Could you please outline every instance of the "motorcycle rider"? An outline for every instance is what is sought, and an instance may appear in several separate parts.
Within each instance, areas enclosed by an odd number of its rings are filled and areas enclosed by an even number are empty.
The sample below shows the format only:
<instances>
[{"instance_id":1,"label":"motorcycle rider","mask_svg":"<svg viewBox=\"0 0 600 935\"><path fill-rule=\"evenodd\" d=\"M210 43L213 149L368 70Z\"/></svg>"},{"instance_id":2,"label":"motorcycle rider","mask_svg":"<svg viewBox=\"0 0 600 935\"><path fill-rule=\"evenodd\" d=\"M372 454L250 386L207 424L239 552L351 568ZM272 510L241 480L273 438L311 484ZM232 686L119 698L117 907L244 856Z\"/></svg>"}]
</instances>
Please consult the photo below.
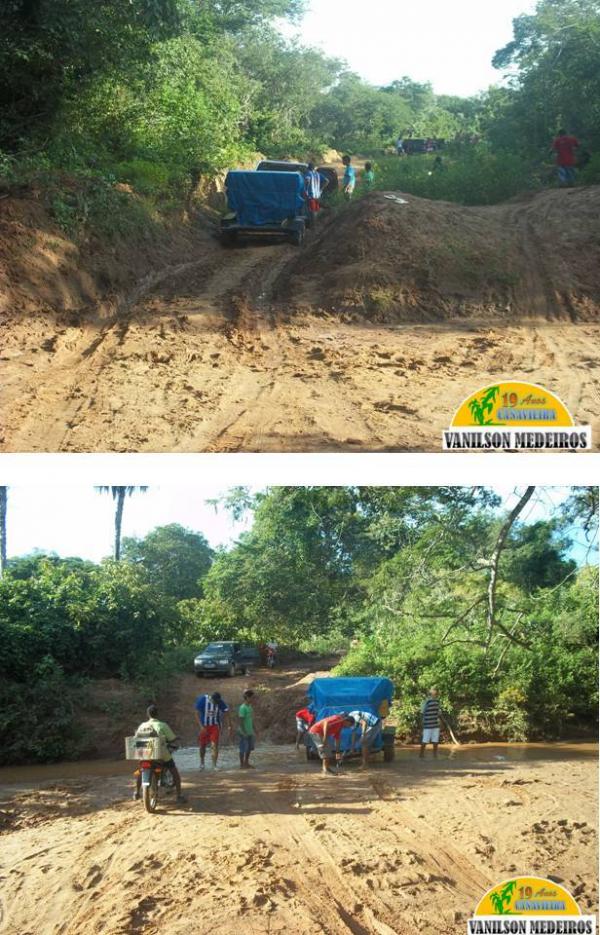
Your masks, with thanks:
<instances>
[{"instance_id":1,"label":"motorcycle rider","mask_svg":"<svg viewBox=\"0 0 600 935\"><path fill-rule=\"evenodd\" d=\"M152 704L147 709L146 713L148 719L140 724L135 733L138 736L162 736L167 743L172 743L177 739L176 735L167 723L158 719L158 710L156 705ZM184 802L186 800L181 791L181 777L172 757L167 761L162 762L163 767L169 769L173 777L177 795L176 802ZM140 769L136 778L136 788L133 796L134 800L139 800L141 793L142 774Z\"/></svg>"},{"instance_id":2,"label":"motorcycle rider","mask_svg":"<svg viewBox=\"0 0 600 935\"><path fill-rule=\"evenodd\" d=\"M266 643L267 662L267 666L272 668L275 664L276 660L276 655L278 647L277 643L273 641Z\"/></svg>"}]
</instances>

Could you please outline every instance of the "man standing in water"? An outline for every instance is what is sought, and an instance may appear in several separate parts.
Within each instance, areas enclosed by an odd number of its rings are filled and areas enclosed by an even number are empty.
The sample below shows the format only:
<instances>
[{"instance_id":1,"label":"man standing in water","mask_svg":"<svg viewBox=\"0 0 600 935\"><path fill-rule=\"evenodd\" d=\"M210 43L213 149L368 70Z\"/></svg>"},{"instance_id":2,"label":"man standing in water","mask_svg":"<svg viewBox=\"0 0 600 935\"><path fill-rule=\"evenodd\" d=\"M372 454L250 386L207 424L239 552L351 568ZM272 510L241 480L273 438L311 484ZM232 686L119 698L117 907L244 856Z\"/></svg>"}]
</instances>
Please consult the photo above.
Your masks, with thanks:
<instances>
[{"instance_id":1,"label":"man standing in water","mask_svg":"<svg viewBox=\"0 0 600 935\"><path fill-rule=\"evenodd\" d=\"M428 743L431 743L433 747L433 755L436 759L440 735L440 720L442 720L441 710L438 695L438 688L432 687L427 698L423 703L421 707L422 725L422 737L419 758L424 758L425 750Z\"/></svg>"},{"instance_id":2,"label":"man standing in water","mask_svg":"<svg viewBox=\"0 0 600 935\"><path fill-rule=\"evenodd\" d=\"M249 761L250 753L255 749L255 732L253 720L254 715L253 708L253 700L254 692L249 689L243 692L243 702L238 709L239 725L239 748L240 768L244 769L255 768Z\"/></svg>"},{"instance_id":3,"label":"man standing in water","mask_svg":"<svg viewBox=\"0 0 600 935\"><path fill-rule=\"evenodd\" d=\"M309 728L309 735L322 761L322 774L333 773L331 763L334 756L339 763L340 755L341 732L344 727L354 727L355 720L346 713L342 713L326 717L315 723ZM331 739L334 743L334 747L331 746Z\"/></svg>"},{"instance_id":4,"label":"man standing in water","mask_svg":"<svg viewBox=\"0 0 600 935\"><path fill-rule=\"evenodd\" d=\"M222 728L226 721L230 737L232 732L231 725L229 721L229 708L217 691L210 695L206 694L198 697L195 705L196 711L196 716L200 729L198 740L200 753L200 770L205 769L205 760L206 748L210 743L213 769L217 770L220 737Z\"/></svg>"}]
</instances>

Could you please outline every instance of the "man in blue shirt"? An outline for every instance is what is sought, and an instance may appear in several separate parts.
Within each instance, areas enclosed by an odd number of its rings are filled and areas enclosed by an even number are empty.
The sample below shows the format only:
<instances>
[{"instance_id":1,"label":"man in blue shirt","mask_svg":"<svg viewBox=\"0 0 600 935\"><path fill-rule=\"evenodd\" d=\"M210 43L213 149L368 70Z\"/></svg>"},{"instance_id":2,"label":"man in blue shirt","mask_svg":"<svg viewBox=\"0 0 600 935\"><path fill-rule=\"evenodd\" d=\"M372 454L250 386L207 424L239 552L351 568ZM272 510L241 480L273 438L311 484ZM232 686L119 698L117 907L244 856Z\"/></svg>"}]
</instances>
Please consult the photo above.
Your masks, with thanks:
<instances>
[{"instance_id":1,"label":"man in blue shirt","mask_svg":"<svg viewBox=\"0 0 600 935\"><path fill-rule=\"evenodd\" d=\"M356 173L354 168L351 164L351 157L348 155L344 155L342 161L345 168L342 184L344 195L347 201L351 200L352 195L356 184Z\"/></svg>"},{"instance_id":2,"label":"man in blue shirt","mask_svg":"<svg viewBox=\"0 0 600 935\"><path fill-rule=\"evenodd\" d=\"M382 728L382 719L376 715L368 711L354 710L349 713L349 717L353 718L355 723L352 733L352 741L351 752L354 752L357 740L358 732L361 731L361 747L362 761L361 768L366 769L368 765L369 752L371 747L381 732Z\"/></svg>"},{"instance_id":3,"label":"man in blue shirt","mask_svg":"<svg viewBox=\"0 0 600 935\"><path fill-rule=\"evenodd\" d=\"M226 724L231 738L232 734L232 729L229 717L229 708L218 692L215 692L211 695L206 694L198 697L195 704L196 716L200 729L198 740L200 753L200 770L205 769L205 760L206 748L210 743L211 749L211 757L214 771L218 769L217 763L218 759L220 735L222 727Z\"/></svg>"}]
</instances>

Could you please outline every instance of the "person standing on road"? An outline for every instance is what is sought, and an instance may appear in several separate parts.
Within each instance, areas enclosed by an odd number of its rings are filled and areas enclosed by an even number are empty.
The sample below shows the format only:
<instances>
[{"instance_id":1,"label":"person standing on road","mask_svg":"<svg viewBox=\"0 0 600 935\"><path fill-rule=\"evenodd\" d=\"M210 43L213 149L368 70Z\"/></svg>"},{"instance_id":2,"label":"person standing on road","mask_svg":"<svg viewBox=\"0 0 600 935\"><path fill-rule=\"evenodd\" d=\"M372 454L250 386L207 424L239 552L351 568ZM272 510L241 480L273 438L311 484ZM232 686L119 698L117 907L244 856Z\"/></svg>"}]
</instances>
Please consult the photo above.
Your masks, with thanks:
<instances>
[{"instance_id":1,"label":"person standing on road","mask_svg":"<svg viewBox=\"0 0 600 935\"><path fill-rule=\"evenodd\" d=\"M340 754L341 731L345 727L354 727L354 719L345 713L325 717L312 725L309 730L310 737L322 761L322 770L324 774L333 772L331 768L332 754L339 762ZM330 746L332 740L335 747Z\"/></svg>"},{"instance_id":2,"label":"person standing on road","mask_svg":"<svg viewBox=\"0 0 600 935\"><path fill-rule=\"evenodd\" d=\"M349 717L353 718L354 726L352 733L351 753L355 751L357 744L359 732L360 730L361 749L362 761L361 768L365 770L368 766L369 753L371 748L381 733L383 725L382 719L376 715L368 711L354 710L349 713Z\"/></svg>"},{"instance_id":3,"label":"person standing on road","mask_svg":"<svg viewBox=\"0 0 600 935\"><path fill-rule=\"evenodd\" d=\"M354 192L356 181L356 173L354 168L351 164L351 157L348 155L343 155L342 162L345 168L342 183L342 187L345 199L350 201Z\"/></svg>"},{"instance_id":4,"label":"person standing on road","mask_svg":"<svg viewBox=\"0 0 600 935\"><path fill-rule=\"evenodd\" d=\"M311 223L321 209L321 198L324 191L328 184L328 179L319 173L312 162L309 162L306 173L304 177L304 187L308 213Z\"/></svg>"},{"instance_id":5,"label":"person standing on road","mask_svg":"<svg viewBox=\"0 0 600 935\"><path fill-rule=\"evenodd\" d=\"M249 763L249 758L251 753L255 748L256 737L253 717L254 719L253 702L254 692L249 689L243 692L243 702L238 709L239 725L238 729L239 735L239 746L240 768L245 769L249 768L254 769L253 765Z\"/></svg>"},{"instance_id":6,"label":"person standing on road","mask_svg":"<svg viewBox=\"0 0 600 935\"><path fill-rule=\"evenodd\" d=\"M556 155L556 161L558 168L559 183L569 186L574 184L576 176L576 160L575 151L580 144L576 137L568 134L565 129L560 129L557 136L553 142L552 147Z\"/></svg>"},{"instance_id":7,"label":"person standing on road","mask_svg":"<svg viewBox=\"0 0 600 935\"><path fill-rule=\"evenodd\" d=\"M434 758L437 758L437 752L440 736L440 721L443 721L437 687L432 687L427 698L423 703L421 707L422 727L422 735L420 753L420 758L424 758L425 750L428 743L432 744Z\"/></svg>"},{"instance_id":8,"label":"person standing on road","mask_svg":"<svg viewBox=\"0 0 600 935\"><path fill-rule=\"evenodd\" d=\"M200 754L200 770L205 769L205 756L207 747L210 743L213 769L218 770L217 764L219 752L219 744L222 727L226 724L231 738L232 730L229 718L229 707L222 698L219 692L215 692L211 695L206 694L198 697L195 704L196 716L200 729L198 738Z\"/></svg>"},{"instance_id":9,"label":"person standing on road","mask_svg":"<svg viewBox=\"0 0 600 935\"><path fill-rule=\"evenodd\" d=\"M375 180L375 175L372 164L371 162L365 162L364 169L361 175L361 183L363 184L366 191L372 191Z\"/></svg>"},{"instance_id":10,"label":"person standing on road","mask_svg":"<svg viewBox=\"0 0 600 935\"><path fill-rule=\"evenodd\" d=\"M139 725L135 733L136 736L143 737L162 736L168 745L175 742L177 738L175 733L166 722L159 720L157 707L153 704L148 707L146 712L147 720ZM178 802L184 802L185 798L181 791L181 777L172 757L168 760L163 762L163 766L171 771L175 785ZM134 800L138 800L141 794L142 772L139 768L136 779L136 788L133 796Z\"/></svg>"},{"instance_id":11,"label":"person standing on road","mask_svg":"<svg viewBox=\"0 0 600 935\"><path fill-rule=\"evenodd\" d=\"M315 722L315 716L309 707L304 707L295 713L297 733L296 738L296 750L299 750L300 745L309 729Z\"/></svg>"},{"instance_id":12,"label":"person standing on road","mask_svg":"<svg viewBox=\"0 0 600 935\"><path fill-rule=\"evenodd\" d=\"M397 154L399 157L405 155L403 137L399 136L396 141L395 145Z\"/></svg>"}]
</instances>

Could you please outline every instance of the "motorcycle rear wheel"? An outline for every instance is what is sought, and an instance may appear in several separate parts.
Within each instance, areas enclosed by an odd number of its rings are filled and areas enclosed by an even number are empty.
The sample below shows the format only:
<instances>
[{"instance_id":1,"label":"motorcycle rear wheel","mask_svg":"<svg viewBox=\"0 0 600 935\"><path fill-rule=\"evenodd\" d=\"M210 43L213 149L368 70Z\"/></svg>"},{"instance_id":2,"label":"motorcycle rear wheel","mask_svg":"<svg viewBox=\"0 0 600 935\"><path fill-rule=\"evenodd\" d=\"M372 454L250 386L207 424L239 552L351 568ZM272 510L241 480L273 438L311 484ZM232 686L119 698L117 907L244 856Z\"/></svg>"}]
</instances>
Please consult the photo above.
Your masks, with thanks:
<instances>
[{"instance_id":1,"label":"motorcycle rear wheel","mask_svg":"<svg viewBox=\"0 0 600 935\"><path fill-rule=\"evenodd\" d=\"M154 813L156 809L158 800L158 782L156 773L153 773L150 784L151 785L143 787L143 800L146 811L150 813Z\"/></svg>"}]
</instances>

